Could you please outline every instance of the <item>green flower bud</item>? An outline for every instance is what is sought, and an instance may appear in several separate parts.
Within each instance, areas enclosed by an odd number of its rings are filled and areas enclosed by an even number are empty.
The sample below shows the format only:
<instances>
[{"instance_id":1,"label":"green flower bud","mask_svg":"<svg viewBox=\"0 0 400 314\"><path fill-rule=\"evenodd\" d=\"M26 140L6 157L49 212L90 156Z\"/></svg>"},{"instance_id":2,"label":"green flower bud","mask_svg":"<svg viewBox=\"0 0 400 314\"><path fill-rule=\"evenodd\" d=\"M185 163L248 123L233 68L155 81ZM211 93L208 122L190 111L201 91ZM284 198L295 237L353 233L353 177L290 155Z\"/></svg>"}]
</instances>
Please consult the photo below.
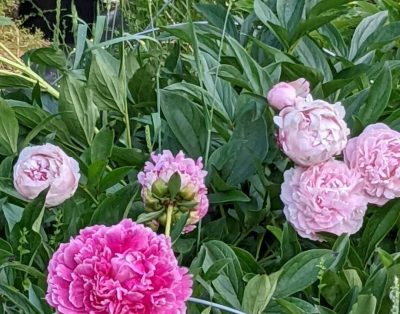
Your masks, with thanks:
<instances>
[{"instance_id":1,"label":"green flower bud","mask_svg":"<svg viewBox=\"0 0 400 314\"><path fill-rule=\"evenodd\" d=\"M146 211L151 211L149 212L156 210L159 205L159 201L157 198L153 197L150 191L145 191L144 198L145 202L145 207Z\"/></svg>"},{"instance_id":2,"label":"green flower bud","mask_svg":"<svg viewBox=\"0 0 400 314\"><path fill-rule=\"evenodd\" d=\"M158 220L158 221L160 225L164 226L166 225L167 217L166 213L164 213L156 219Z\"/></svg>"},{"instance_id":3,"label":"green flower bud","mask_svg":"<svg viewBox=\"0 0 400 314\"><path fill-rule=\"evenodd\" d=\"M152 220L147 222L146 221L145 225L150 228L155 232L158 231L159 225L158 221L154 220Z\"/></svg>"},{"instance_id":4,"label":"green flower bud","mask_svg":"<svg viewBox=\"0 0 400 314\"><path fill-rule=\"evenodd\" d=\"M174 215L173 216L173 222L175 222L175 223L179 221L181 218L183 214L181 211L176 211Z\"/></svg>"},{"instance_id":5,"label":"green flower bud","mask_svg":"<svg viewBox=\"0 0 400 314\"><path fill-rule=\"evenodd\" d=\"M168 192L168 186L166 182L161 179L158 179L152 184L151 191L156 197L160 197L161 198L166 196Z\"/></svg>"},{"instance_id":6,"label":"green flower bud","mask_svg":"<svg viewBox=\"0 0 400 314\"><path fill-rule=\"evenodd\" d=\"M191 184L189 184L180 190L178 194L185 200L190 201L195 197L195 193L194 186Z\"/></svg>"}]
</instances>

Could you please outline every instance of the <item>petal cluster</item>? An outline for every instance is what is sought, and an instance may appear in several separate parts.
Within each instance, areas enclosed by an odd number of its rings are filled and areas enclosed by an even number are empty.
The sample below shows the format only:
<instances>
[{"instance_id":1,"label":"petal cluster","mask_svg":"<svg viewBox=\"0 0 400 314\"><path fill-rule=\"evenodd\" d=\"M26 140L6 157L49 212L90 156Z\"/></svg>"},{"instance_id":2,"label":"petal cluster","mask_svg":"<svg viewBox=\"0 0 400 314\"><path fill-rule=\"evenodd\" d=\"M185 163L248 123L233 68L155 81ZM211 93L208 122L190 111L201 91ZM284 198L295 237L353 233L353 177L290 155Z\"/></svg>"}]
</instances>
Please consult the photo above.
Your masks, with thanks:
<instances>
[{"instance_id":1,"label":"petal cluster","mask_svg":"<svg viewBox=\"0 0 400 314\"><path fill-rule=\"evenodd\" d=\"M284 108L274 119L279 128L278 133L278 141L282 149L287 156L297 164L301 166L309 166L326 161L333 156L340 154L346 145L348 136L350 132L344 120L345 112L343 107L340 103L330 104L321 100L304 100L291 107Z\"/></svg>"},{"instance_id":2,"label":"petal cluster","mask_svg":"<svg viewBox=\"0 0 400 314\"><path fill-rule=\"evenodd\" d=\"M52 257L48 267L48 288L46 298L47 302L61 314L97 313L102 314L181 314L186 313L185 302L191 294L192 279L185 268L179 267L171 247L170 239L162 235L158 235L150 229L126 219L116 225L108 227L101 225L84 228L77 237L71 239L69 243L62 244Z\"/></svg>"},{"instance_id":3,"label":"petal cluster","mask_svg":"<svg viewBox=\"0 0 400 314\"><path fill-rule=\"evenodd\" d=\"M287 170L284 174L284 182L282 186L281 199L284 204L284 213L287 219L294 227L300 236L314 240L318 239L317 232L329 232L338 235L345 233L352 234L358 231L362 225L363 217L367 207L367 202L362 191L363 182L361 177L356 171L349 169L344 162L331 160L320 164L306 168L298 167Z\"/></svg>"},{"instance_id":4,"label":"petal cluster","mask_svg":"<svg viewBox=\"0 0 400 314\"><path fill-rule=\"evenodd\" d=\"M273 86L267 95L267 99L270 105L277 110L281 110L286 107L290 107L295 105L296 101L300 101L306 97L309 93L309 82L303 78L301 78L295 81L287 83L285 82L281 82Z\"/></svg>"},{"instance_id":5,"label":"petal cluster","mask_svg":"<svg viewBox=\"0 0 400 314\"><path fill-rule=\"evenodd\" d=\"M30 200L35 198L44 190L50 187L46 198L46 206L51 207L59 205L74 194L78 185L80 176L78 163L72 158L66 155L64 151L52 144L44 144L46 145L28 147L23 149L14 167L14 185L17 191L24 197Z\"/></svg>"},{"instance_id":6,"label":"petal cluster","mask_svg":"<svg viewBox=\"0 0 400 314\"><path fill-rule=\"evenodd\" d=\"M370 202L379 205L384 205L387 201L400 196L400 133L391 129L386 125L381 123L377 123L369 126L357 137L349 140L348 144L344 152L345 161L349 167L357 171L362 177L364 181L364 191Z\"/></svg>"},{"instance_id":7,"label":"petal cluster","mask_svg":"<svg viewBox=\"0 0 400 314\"><path fill-rule=\"evenodd\" d=\"M196 223L207 214L209 204L207 196L207 189L204 180L207 174L207 173L203 168L202 159L198 158L196 161L190 158L186 158L183 152L179 152L175 157L169 150L165 150L160 154L151 154L151 160L146 162L144 170L138 174L138 180L142 186L142 197L145 203L151 194L153 183L161 181L167 183L173 174L178 173L180 177L181 185L180 190L182 195L190 194L196 205L191 212L185 230L187 232L193 230Z\"/></svg>"}]
</instances>

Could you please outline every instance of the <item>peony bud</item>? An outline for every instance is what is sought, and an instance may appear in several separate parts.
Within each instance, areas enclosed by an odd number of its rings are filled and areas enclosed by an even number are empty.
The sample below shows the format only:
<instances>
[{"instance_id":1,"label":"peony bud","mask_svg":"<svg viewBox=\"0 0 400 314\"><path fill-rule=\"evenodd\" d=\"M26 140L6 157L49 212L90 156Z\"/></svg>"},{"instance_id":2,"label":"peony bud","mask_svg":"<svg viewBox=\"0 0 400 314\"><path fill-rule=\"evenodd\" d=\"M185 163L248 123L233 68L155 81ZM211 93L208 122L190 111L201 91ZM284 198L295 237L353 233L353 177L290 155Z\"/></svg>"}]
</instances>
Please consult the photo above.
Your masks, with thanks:
<instances>
[{"instance_id":1,"label":"peony bud","mask_svg":"<svg viewBox=\"0 0 400 314\"><path fill-rule=\"evenodd\" d=\"M152 185L151 190L154 195L161 198L166 196L168 192L168 186L166 182L161 179L157 179Z\"/></svg>"},{"instance_id":2,"label":"peony bud","mask_svg":"<svg viewBox=\"0 0 400 314\"><path fill-rule=\"evenodd\" d=\"M304 79L305 78L301 78L295 81L287 83L285 82L281 82L273 86L271 90L268 92L267 99L269 104L274 108L278 110L281 110L286 107L290 107L294 106L297 102L305 99L309 93L309 82Z\"/></svg>"},{"instance_id":3,"label":"peony bud","mask_svg":"<svg viewBox=\"0 0 400 314\"><path fill-rule=\"evenodd\" d=\"M142 198L146 204L149 200L152 207L156 206L158 210L164 209L166 214L168 206L173 206L172 219L173 224L179 215L174 216L177 211L194 211L193 218L185 225L184 232L188 232L194 229L197 222L207 213L208 209L207 189L204 180L207 172L203 170L203 166L201 158L194 160L190 158L186 158L183 152L179 152L175 157L170 151L166 150L161 154L151 154L151 160L146 163L143 171L138 174L138 180L142 186ZM157 220L163 225L166 225L166 215L162 214ZM174 174L179 175L179 184L170 181ZM149 195L150 193L152 197L162 199L154 205L153 200Z\"/></svg>"},{"instance_id":4,"label":"peony bud","mask_svg":"<svg viewBox=\"0 0 400 314\"><path fill-rule=\"evenodd\" d=\"M195 188L193 184L189 184L180 190L178 194L185 200L190 201L195 197L196 191L195 193Z\"/></svg>"},{"instance_id":5,"label":"peony bud","mask_svg":"<svg viewBox=\"0 0 400 314\"><path fill-rule=\"evenodd\" d=\"M46 197L46 206L51 207L56 206L62 203L67 199L73 196L78 186L80 176L78 163L72 158L66 155L64 151L52 144L44 144L46 145L27 147L22 150L14 167L14 185L17 191L25 198L30 200L34 199L44 190L50 187Z\"/></svg>"}]
</instances>

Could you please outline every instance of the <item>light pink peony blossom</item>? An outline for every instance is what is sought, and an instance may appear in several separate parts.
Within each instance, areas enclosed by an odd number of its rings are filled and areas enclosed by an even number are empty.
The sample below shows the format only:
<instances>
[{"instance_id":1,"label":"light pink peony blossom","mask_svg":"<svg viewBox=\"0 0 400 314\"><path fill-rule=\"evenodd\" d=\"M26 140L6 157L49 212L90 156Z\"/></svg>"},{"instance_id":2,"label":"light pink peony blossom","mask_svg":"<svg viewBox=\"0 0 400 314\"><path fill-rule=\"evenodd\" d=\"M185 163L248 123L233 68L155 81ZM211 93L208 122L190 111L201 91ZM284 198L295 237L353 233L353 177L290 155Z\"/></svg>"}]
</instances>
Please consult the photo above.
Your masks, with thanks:
<instances>
[{"instance_id":1,"label":"light pink peony blossom","mask_svg":"<svg viewBox=\"0 0 400 314\"><path fill-rule=\"evenodd\" d=\"M283 210L287 220L291 223L300 236L314 240L319 240L317 232L329 232L338 235L345 234L352 234L356 232L361 228L365 212L367 208L367 201L362 190L362 178L356 171L349 169L344 162L333 160L328 161L308 168L296 167L285 171L284 176L284 181L281 192L281 199L285 206Z\"/></svg>"},{"instance_id":2,"label":"light pink peony blossom","mask_svg":"<svg viewBox=\"0 0 400 314\"><path fill-rule=\"evenodd\" d=\"M281 82L273 86L271 90L268 92L267 99L269 104L274 108L278 110L282 110L283 108L288 107L294 106L297 101L300 101L306 98L310 91L309 86L309 82L303 78L301 78L295 81L287 83L285 82Z\"/></svg>"},{"instance_id":3,"label":"light pink peony blossom","mask_svg":"<svg viewBox=\"0 0 400 314\"><path fill-rule=\"evenodd\" d=\"M74 195L78 185L80 176L78 163L72 158L66 155L64 151L52 144L44 144L46 145L27 147L22 150L14 167L14 185L17 191L26 199L31 200L37 197L46 188L50 187L46 199L46 206L51 207L59 205L67 199Z\"/></svg>"},{"instance_id":4,"label":"light pink peony blossom","mask_svg":"<svg viewBox=\"0 0 400 314\"><path fill-rule=\"evenodd\" d=\"M180 191L186 195L191 194L191 199L198 204L191 212L184 231L187 232L191 231L195 228L194 224L204 217L208 211L209 202L207 196L207 189L204 180L207 174L205 170L204 171L201 157L196 161L190 158L186 158L183 152L179 152L175 157L169 150L164 150L162 154L157 154L153 153L151 156L151 160L146 163L143 171L138 174L138 180L142 187L142 196L145 203L151 192L153 183L160 179L167 184L171 177L176 172L180 175L181 181L181 186Z\"/></svg>"},{"instance_id":5,"label":"light pink peony blossom","mask_svg":"<svg viewBox=\"0 0 400 314\"><path fill-rule=\"evenodd\" d=\"M108 227L101 225L92 226L81 230L79 235L71 239L69 243L61 244L49 262L48 271L48 286L46 300L52 306L61 314L136 314L186 314L185 302L191 295L192 280L186 268L179 267L171 246L170 239L162 235L158 235L148 228L133 222L129 219L125 219L118 224Z\"/></svg>"},{"instance_id":6,"label":"light pink peony blossom","mask_svg":"<svg viewBox=\"0 0 400 314\"><path fill-rule=\"evenodd\" d=\"M351 133L344 120L345 112L343 107L340 103L330 104L324 101L308 99L297 103L294 107L288 107L282 110L279 115L274 117L274 121L279 128L278 133L278 139L279 145L285 154L298 165L303 166L311 166L325 161L336 155L341 153L347 142L347 136Z\"/></svg>"},{"instance_id":7,"label":"light pink peony blossom","mask_svg":"<svg viewBox=\"0 0 400 314\"><path fill-rule=\"evenodd\" d=\"M400 133L391 129L386 125L382 123L378 123L369 126L357 137L350 139L344 152L345 161L349 167L360 173L364 180L364 190L371 204L384 205L387 201L400 196Z\"/></svg>"}]
</instances>

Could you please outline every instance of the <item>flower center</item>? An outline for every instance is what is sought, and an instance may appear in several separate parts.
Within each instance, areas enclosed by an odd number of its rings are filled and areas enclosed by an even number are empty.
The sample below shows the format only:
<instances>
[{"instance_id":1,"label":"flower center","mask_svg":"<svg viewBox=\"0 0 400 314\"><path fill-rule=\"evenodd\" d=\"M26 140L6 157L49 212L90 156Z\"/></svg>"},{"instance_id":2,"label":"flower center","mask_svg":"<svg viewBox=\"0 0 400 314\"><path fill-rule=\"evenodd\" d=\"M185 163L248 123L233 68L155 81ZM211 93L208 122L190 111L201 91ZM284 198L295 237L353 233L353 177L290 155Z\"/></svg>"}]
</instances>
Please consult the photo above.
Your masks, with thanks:
<instances>
[{"instance_id":1,"label":"flower center","mask_svg":"<svg viewBox=\"0 0 400 314\"><path fill-rule=\"evenodd\" d=\"M24 162L22 166L23 168L23 172L33 181L46 181L50 179L53 179L60 176L60 171L61 161L53 158L47 158L47 156L37 155Z\"/></svg>"}]
</instances>

